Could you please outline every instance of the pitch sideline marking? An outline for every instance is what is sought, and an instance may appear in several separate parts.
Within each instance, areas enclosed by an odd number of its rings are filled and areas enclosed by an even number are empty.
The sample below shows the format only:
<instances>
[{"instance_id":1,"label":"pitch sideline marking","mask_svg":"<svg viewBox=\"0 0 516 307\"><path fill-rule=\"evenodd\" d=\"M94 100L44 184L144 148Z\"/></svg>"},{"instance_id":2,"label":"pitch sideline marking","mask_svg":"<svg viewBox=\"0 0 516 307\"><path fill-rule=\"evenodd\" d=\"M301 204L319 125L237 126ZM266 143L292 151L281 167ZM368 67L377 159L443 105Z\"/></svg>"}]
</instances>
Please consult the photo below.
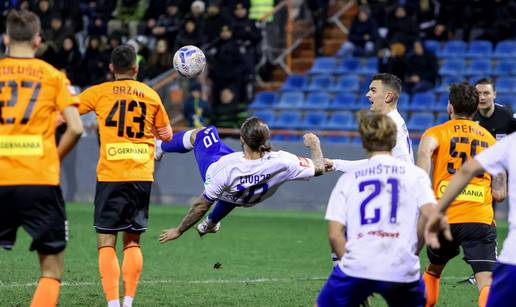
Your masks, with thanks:
<instances>
[{"instance_id":1,"label":"pitch sideline marking","mask_svg":"<svg viewBox=\"0 0 516 307\"><path fill-rule=\"evenodd\" d=\"M263 283L306 281L321 281L326 280L328 276L323 277L312 277L290 278L268 278L246 279L238 280L238 279L204 280L172 280L168 279L160 280L143 280L138 283L151 285L160 284L231 284L261 283ZM13 288L34 287L38 282L33 282L21 283L17 282L7 283L0 281L0 288ZM62 282L60 286L67 287L74 287L95 286L100 285L100 282ZM444 276L440 279L449 280L460 280L465 279L468 277L448 276Z\"/></svg>"}]
</instances>

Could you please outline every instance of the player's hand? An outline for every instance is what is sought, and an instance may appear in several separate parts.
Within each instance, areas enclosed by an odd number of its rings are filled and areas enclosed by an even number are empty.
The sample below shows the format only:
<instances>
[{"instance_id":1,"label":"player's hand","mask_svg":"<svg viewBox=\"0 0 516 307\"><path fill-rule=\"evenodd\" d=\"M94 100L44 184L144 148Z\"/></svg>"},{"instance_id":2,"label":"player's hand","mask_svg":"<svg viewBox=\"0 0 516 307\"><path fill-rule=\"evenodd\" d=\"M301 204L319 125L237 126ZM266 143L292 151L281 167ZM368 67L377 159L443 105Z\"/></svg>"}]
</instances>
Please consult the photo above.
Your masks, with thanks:
<instances>
[{"instance_id":1,"label":"player's hand","mask_svg":"<svg viewBox=\"0 0 516 307\"><path fill-rule=\"evenodd\" d=\"M56 127L58 127L65 123L66 123L66 121L62 115L63 114L59 113L58 114L56 122Z\"/></svg>"},{"instance_id":2,"label":"player's hand","mask_svg":"<svg viewBox=\"0 0 516 307\"><path fill-rule=\"evenodd\" d=\"M159 240L162 244L167 242L168 241L174 240L180 237L182 234L179 230L178 228L173 228L169 229L163 230L161 235L160 236Z\"/></svg>"},{"instance_id":3,"label":"player's hand","mask_svg":"<svg viewBox=\"0 0 516 307\"><path fill-rule=\"evenodd\" d=\"M325 172L328 172L333 170L333 160L325 158L324 161Z\"/></svg>"},{"instance_id":4,"label":"player's hand","mask_svg":"<svg viewBox=\"0 0 516 307\"><path fill-rule=\"evenodd\" d=\"M442 233L446 239L450 241L453 240L451 233L450 226L446 217L439 213L436 213L430 217L426 225L425 230L425 240L427 245L433 249L440 249L439 234Z\"/></svg>"},{"instance_id":5,"label":"player's hand","mask_svg":"<svg viewBox=\"0 0 516 307\"><path fill-rule=\"evenodd\" d=\"M311 133L306 133L304 136L304 145L307 147L311 148L320 146L320 141L319 139L315 134Z\"/></svg>"}]
</instances>

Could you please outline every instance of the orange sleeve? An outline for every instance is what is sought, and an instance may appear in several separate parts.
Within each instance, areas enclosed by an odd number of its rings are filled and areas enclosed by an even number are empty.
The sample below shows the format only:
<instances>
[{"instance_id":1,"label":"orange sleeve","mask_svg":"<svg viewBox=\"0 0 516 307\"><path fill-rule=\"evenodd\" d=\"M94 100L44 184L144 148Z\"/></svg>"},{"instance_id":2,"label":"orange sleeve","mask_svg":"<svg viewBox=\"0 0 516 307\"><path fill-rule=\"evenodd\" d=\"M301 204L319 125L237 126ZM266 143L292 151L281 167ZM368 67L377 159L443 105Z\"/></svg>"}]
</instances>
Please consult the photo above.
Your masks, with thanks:
<instances>
[{"instance_id":1,"label":"orange sleeve","mask_svg":"<svg viewBox=\"0 0 516 307\"><path fill-rule=\"evenodd\" d=\"M59 73L56 77L56 101L59 111L63 111L66 107L75 105L76 107L79 103L79 101L75 90L68 79L65 74Z\"/></svg>"},{"instance_id":2,"label":"orange sleeve","mask_svg":"<svg viewBox=\"0 0 516 307\"><path fill-rule=\"evenodd\" d=\"M95 107L97 100L97 94L95 88L96 87L90 87L82 92L79 96L79 102L80 100L79 109L79 113L82 115L87 113L95 109Z\"/></svg>"},{"instance_id":3,"label":"orange sleeve","mask_svg":"<svg viewBox=\"0 0 516 307\"><path fill-rule=\"evenodd\" d=\"M161 101L159 99L158 108L155 116L154 125L157 128L165 127L169 125L170 125L170 120L166 111Z\"/></svg>"}]
</instances>

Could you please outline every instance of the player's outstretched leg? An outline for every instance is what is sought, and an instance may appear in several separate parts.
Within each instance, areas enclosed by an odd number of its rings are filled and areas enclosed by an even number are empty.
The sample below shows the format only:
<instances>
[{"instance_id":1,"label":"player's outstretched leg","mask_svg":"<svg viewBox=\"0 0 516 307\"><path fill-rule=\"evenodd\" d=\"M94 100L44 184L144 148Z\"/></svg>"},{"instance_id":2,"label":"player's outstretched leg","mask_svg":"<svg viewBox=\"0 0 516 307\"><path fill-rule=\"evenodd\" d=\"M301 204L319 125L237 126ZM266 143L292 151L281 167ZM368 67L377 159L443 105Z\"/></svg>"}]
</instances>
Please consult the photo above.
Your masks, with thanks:
<instances>
[{"instance_id":1,"label":"player's outstretched leg","mask_svg":"<svg viewBox=\"0 0 516 307\"><path fill-rule=\"evenodd\" d=\"M97 233L98 247L98 253L99 269L102 285L108 305L108 307L120 307L119 294L120 267L115 248L116 244L116 234L105 234Z\"/></svg>"},{"instance_id":2,"label":"player's outstretched leg","mask_svg":"<svg viewBox=\"0 0 516 307\"><path fill-rule=\"evenodd\" d=\"M211 211L206 219L197 226L197 229L200 236L202 236L208 233L215 233L219 231L220 227L220 221L232 211L237 205L219 200L212 211Z\"/></svg>"},{"instance_id":3,"label":"player's outstretched leg","mask_svg":"<svg viewBox=\"0 0 516 307\"><path fill-rule=\"evenodd\" d=\"M139 242L140 238L140 234L126 233L124 235L124 255L122 267L122 271L124 288L124 294L123 307L131 307L136 291L143 265L143 257Z\"/></svg>"},{"instance_id":4,"label":"player's outstretched leg","mask_svg":"<svg viewBox=\"0 0 516 307\"><path fill-rule=\"evenodd\" d=\"M159 140L160 139L156 140L155 160L160 160L165 152L170 152L185 153L191 151L194 147L194 142L196 133L200 130L205 128L199 128L180 132L174 134L172 140L167 142Z\"/></svg>"},{"instance_id":5,"label":"player's outstretched leg","mask_svg":"<svg viewBox=\"0 0 516 307\"><path fill-rule=\"evenodd\" d=\"M39 280L38 285L32 299L31 307L41 306L46 307L53 307L57 305L60 289L62 272L63 270L63 252L51 255L45 255L39 254L41 270L41 276Z\"/></svg>"}]
</instances>

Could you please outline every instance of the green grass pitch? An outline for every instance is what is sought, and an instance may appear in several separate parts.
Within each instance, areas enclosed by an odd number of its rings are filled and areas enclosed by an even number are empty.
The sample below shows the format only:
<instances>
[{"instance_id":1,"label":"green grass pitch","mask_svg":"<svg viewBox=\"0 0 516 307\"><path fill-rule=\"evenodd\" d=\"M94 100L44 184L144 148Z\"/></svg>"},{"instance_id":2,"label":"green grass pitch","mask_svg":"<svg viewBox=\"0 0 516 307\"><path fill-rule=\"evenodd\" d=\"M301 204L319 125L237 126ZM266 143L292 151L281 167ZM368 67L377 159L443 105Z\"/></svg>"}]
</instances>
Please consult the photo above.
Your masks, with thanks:
<instances>
[{"instance_id":1,"label":"green grass pitch","mask_svg":"<svg viewBox=\"0 0 516 307\"><path fill-rule=\"evenodd\" d=\"M201 238L192 230L176 241L161 246L157 240L161 229L176 226L186 211L187 207L152 206L150 212L149 230L143 236L144 267L138 292L134 302L135 306L313 306L319 291L331 271L325 221L322 213L285 211L271 211L258 209L237 209L223 221L221 231ZM65 255L65 272L59 306L106 306L98 275L96 242L93 227L92 204L68 204L67 209L70 228L70 240ZM15 248L10 252L0 252L0 306L28 306L39 274L36 254L27 252L31 239L20 229ZM447 266L443 276L439 306L475 306L477 299L477 290L473 285L458 282L470 275L470 268L458 257ZM499 223L499 236L505 238L507 230L507 223ZM372 299L372 306L386 306L381 298ZM120 260L122 253L119 241L118 254ZM215 263L221 263L221 268L214 268Z\"/></svg>"}]
</instances>

